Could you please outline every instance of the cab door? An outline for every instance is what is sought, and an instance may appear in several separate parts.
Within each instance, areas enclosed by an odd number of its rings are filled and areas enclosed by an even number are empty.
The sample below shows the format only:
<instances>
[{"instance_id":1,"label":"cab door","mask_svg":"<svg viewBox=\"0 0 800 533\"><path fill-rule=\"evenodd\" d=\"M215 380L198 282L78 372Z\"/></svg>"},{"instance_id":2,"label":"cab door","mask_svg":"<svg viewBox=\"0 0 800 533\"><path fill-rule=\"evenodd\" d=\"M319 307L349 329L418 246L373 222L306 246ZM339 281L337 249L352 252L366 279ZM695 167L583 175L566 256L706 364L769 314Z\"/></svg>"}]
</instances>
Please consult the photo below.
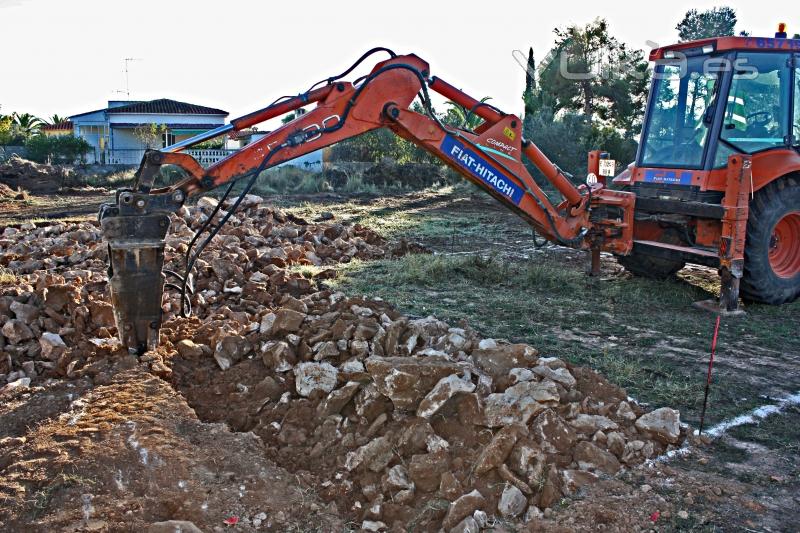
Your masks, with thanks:
<instances>
[{"instance_id":1,"label":"cab door","mask_svg":"<svg viewBox=\"0 0 800 533\"><path fill-rule=\"evenodd\" d=\"M793 107L791 137L789 144L794 147L800 147L800 54L794 54L791 59L791 66L793 73L792 93Z\"/></svg>"}]
</instances>

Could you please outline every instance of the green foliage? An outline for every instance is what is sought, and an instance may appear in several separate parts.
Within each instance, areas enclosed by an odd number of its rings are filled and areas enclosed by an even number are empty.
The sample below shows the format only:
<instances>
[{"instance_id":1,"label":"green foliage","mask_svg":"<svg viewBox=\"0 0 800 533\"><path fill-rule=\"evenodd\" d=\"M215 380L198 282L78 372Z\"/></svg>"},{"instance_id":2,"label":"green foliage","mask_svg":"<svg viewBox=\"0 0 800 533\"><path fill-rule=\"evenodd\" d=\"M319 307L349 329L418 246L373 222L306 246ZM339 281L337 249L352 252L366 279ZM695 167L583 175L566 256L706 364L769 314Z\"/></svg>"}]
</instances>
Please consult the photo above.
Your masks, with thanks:
<instances>
[{"instance_id":1,"label":"green foliage","mask_svg":"<svg viewBox=\"0 0 800 533\"><path fill-rule=\"evenodd\" d=\"M210 139L192 146L191 149L196 150L218 150L224 148L224 141L221 137L216 139Z\"/></svg>"},{"instance_id":2,"label":"green foliage","mask_svg":"<svg viewBox=\"0 0 800 533\"><path fill-rule=\"evenodd\" d=\"M424 163L439 162L435 158L417 146L397 136L387 129L380 129L371 131L335 144L331 149L331 160L338 161L378 162L385 158L390 159L397 163L405 163L409 162Z\"/></svg>"},{"instance_id":3,"label":"green foliage","mask_svg":"<svg viewBox=\"0 0 800 533\"><path fill-rule=\"evenodd\" d=\"M589 150L600 149L609 152L612 158L625 165L634 159L638 143L629 137L620 133L617 129L597 123L588 122L583 115L573 112L562 113L556 120L553 109L546 107L535 114L527 115L523 122L523 135L535 144L558 166L575 177L575 182L582 182L587 172L587 158ZM543 178L540 172L532 166L528 168L536 178Z\"/></svg>"},{"instance_id":4,"label":"green foliage","mask_svg":"<svg viewBox=\"0 0 800 533\"><path fill-rule=\"evenodd\" d=\"M523 100L526 115L531 115L536 113L546 104L543 100L545 93L538 88L536 77L536 66L532 46L529 51L526 68L526 85L523 94Z\"/></svg>"},{"instance_id":5,"label":"green foliage","mask_svg":"<svg viewBox=\"0 0 800 533\"><path fill-rule=\"evenodd\" d=\"M12 117L8 116L0 116L0 145L11 145L15 137L15 132L13 128L13 121Z\"/></svg>"},{"instance_id":6,"label":"green foliage","mask_svg":"<svg viewBox=\"0 0 800 533\"><path fill-rule=\"evenodd\" d=\"M40 132L43 122L38 118L28 113L19 113L15 112L11 114L12 122L12 130L17 139L25 140L34 135L36 135Z\"/></svg>"},{"instance_id":7,"label":"green foliage","mask_svg":"<svg viewBox=\"0 0 800 533\"><path fill-rule=\"evenodd\" d=\"M737 16L735 10L730 7L723 6L700 12L693 8L687 12L682 21L677 24L676 29L678 30L680 42L683 42L706 38L722 36L730 36L734 35L734 29L737 22Z\"/></svg>"},{"instance_id":8,"label":"green foliage","mask_svg":"<svg viewBox=\"0 0 800 533\"><path fill-rule=\"evenodd\" d=\"M72 163L81 158L92 149L91 147L84 139L75 137L71 135L55 136L50 137L42 135L29 137L25 144L27 157L34 161L42 163L52 163L56 162L67 163Z\"/></svg>"},{"instance_id":9,"label":"green foliage","mask_svg":"<svg viewBox=\"0 0 800 533\"><path fill-rule=\"evenodd\" d=\"M147 149L158 149L162 147L163 143L163 137L168 131L166 124L159 124L151 123L149 124L143 124L134 128L133 133L134 137Z\"/></svg>"},{"instance_id":10,"label":"green foliage","mask_svg":"<svg viewBox=\"0 0 800 533\"><path fill-rule=\"evenodd\" d=\"M444 104L450 107L441 119L444 124L471 131L478 127L484 121L472 110L468 110L456 102L448 101ZM487 96L480 99L480 103L484 103L492 98Z\"/></svg>"},{"instance_id":11,"label":"green foliage","mask_svg":"<svg viewBox=\"0 0 800 533\"><path fill-rule=\"evenodd\" d=\"M529 53L524 98L526 112L523 121L523 133L525 138L533 142L557 165L566 172L573 175L576 182L582 182L587 172L587 155L590 150L599 149L609 152L614 159L625 165L634 159L637 147L634 137L641 129L649 79L649 72L641 51L629 49L609 34L606 20L599 19L583 27L575 26L556 30L556 44L536 71L532 49ZM530 164L528 169L548 192L554 192L538 170ZM562 65L568 66L568 74L586 74L578 79L570 79L562 73Z\"/></svg>"},{"instance_id":12,"label":"green foliage","mask_svg":"<svg viewBox=\"0 0 800 533\"><path fill-rule=\"evenodd\" d=\"M55 125L63 123L68 121L68 117L63 117L57 114L54 114L47 118L42 120L43 124L50 125Z\"/></svg>"},{"instance_id":13,"label":"green foliage","mask_svg":"<svg viewBox=\"0 0 800 533\"><path fill-rule=\"evenodd\" d=\"M608 22L603 19L598 19L582 27L575 25L555 30L556 43L540 67L539 80L542 104L551 106L556 113L560 111L579 111L594 121L600 121L625 131L628 136L634 136L640 130L649 79L649 70L642 51L632 50L609 34Z\"/></svg>"},{"instance_id":14,"label":"green foliage","mask_svg":"<svg viewBox=\"0 0 800 533\"><path fill-rule=\"evenodd\" d=\"M533 49L534 48L530 47L526 67L526 79L525 94L534 94L536 91L536 84L535 61L534 56Z\"/></svg>"}]
</instances>

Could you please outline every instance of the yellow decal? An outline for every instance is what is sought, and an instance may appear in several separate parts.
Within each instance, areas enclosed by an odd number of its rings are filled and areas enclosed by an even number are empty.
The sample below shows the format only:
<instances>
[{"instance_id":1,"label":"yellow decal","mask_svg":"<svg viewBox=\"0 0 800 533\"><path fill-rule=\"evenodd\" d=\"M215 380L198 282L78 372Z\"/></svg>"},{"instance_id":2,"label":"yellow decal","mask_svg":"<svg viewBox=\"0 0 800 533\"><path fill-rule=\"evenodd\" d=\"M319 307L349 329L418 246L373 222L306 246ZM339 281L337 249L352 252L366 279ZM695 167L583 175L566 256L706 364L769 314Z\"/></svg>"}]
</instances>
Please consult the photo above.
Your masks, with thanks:
<instances>
[{"instance_id":1,"label":"yellow decal","mask_svg":"<svg viewBox=\"0 0 800 533\"><path fill-rule=\"evenodd\" d=\"M516 135L514 131L510 128L509 127L505 127L503 131L504 135L513 141L515 139Z\"/></svg>"}]
</instances>

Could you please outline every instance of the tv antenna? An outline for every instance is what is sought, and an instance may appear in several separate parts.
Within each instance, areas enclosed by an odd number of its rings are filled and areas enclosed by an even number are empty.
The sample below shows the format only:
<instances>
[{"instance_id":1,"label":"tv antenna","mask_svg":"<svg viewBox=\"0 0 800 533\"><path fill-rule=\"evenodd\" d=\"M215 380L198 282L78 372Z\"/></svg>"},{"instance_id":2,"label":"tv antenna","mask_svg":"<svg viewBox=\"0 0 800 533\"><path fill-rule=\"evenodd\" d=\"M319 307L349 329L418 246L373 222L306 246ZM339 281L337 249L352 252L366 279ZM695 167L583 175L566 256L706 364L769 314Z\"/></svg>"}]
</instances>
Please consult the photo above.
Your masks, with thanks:
<instances>
[{"instance_id":1,"label":"tv antenna","mask_svg":"<svg viewBox=\"0 0 800 533\"><path fill-rule=\"evenodd\" d=\"M125 91L117 90L116 93L122 93L126 94L127 98L130 99L129 75L129 63L135 61L141 61L141 58L124 58L124 63L125 85Z\"/></svg>"}]
</instances>

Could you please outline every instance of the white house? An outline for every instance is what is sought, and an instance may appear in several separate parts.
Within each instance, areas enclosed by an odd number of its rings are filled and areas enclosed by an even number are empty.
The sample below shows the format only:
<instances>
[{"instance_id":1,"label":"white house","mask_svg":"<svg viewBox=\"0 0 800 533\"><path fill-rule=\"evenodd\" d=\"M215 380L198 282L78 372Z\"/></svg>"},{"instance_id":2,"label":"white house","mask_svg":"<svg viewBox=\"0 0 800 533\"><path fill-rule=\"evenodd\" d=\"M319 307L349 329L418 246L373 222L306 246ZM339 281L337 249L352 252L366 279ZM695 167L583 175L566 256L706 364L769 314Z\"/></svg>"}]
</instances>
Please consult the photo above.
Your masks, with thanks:
<instances>
[{"instance_id":1,"label":"white house","mask_svg":"<svg viewBox=\"0 0 800 533\"><path fill-rule=\"evenodd\" d=\"M88 155L89 162L112 164L139 164L146 147L135 133L136 128L153 124L166 126L166 133L162 136L161 147L168 145L225 124L228 111L167 99L160 99L149 101L109 101L107 108L88 112L68 117L73 125L73 134L77 137L83 137L94 149ZM219 150L217 154L202 154L204 157L218 159L228 154L229 150Z\"/></svg>"},{"instance_id":2,"label":"white house","mask_svg":"<svg viewBox=\"0 0 800 533\"><path fill-rule=\"evenodd\" d=\"M330 152L330 148L323 148L278 165L278 167L287 166L294 166L312 172L321 172L324 167L324 163L328 158ZM226 138L226 148L233 150L238 150L269 135L271 131L259 131L255 129L230 132Z\"/></svg>"}]
</instances>

